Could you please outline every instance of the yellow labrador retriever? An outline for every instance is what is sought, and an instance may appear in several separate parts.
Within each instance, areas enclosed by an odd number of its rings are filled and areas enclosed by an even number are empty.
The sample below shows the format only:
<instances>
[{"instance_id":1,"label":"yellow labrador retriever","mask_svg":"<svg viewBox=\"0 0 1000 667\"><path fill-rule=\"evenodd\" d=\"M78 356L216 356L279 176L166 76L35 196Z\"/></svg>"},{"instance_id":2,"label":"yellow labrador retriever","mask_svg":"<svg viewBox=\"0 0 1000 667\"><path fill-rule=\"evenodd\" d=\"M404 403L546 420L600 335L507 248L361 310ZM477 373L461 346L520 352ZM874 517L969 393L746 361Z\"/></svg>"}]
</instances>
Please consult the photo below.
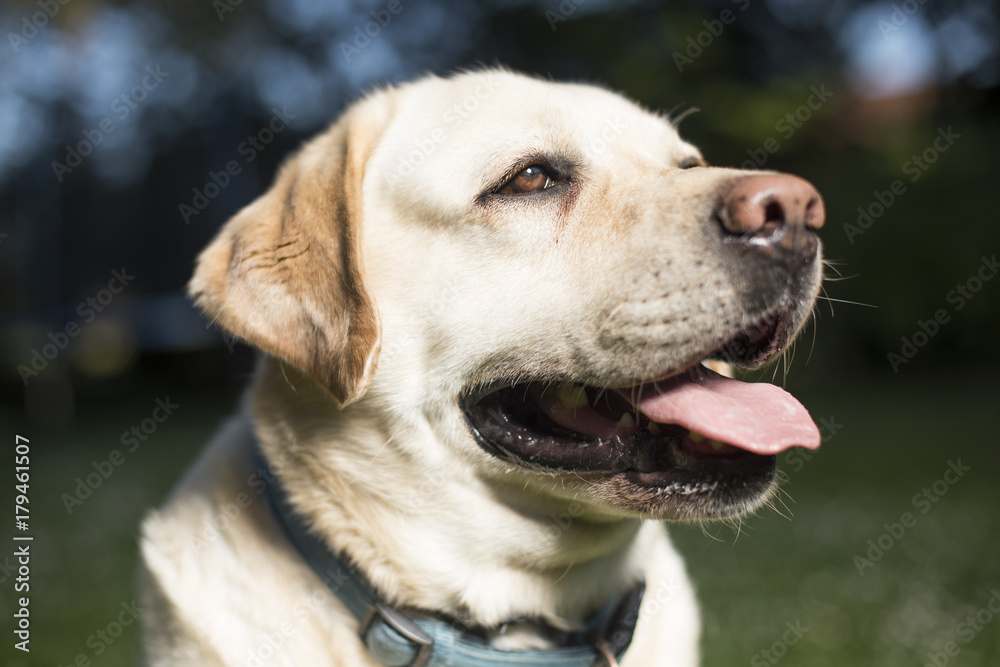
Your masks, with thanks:
<instances>
[{"instance_id":1,"label":"yellow labrador retriever","mask_svg":"<svg viewBox=\"0 0 1000 667\"><path fill-rule=\"evenodd\" d=\"M661 522L728 518L760 508L775 488L775 454L793 446L818 447L819 432L800 403L773 384L740 382L724 376L728 364L757 368L781 354L807 320L820 286L823 201L809 182L779 173L706 167L696 148L680 139L671 121L598 87L547 82L494 68L387 88L366 96L286 164L269 191L230 220L199 258L189 291L212 321L264 352L243 412L224 428L166 501L143 525L144 660L150 666L608 665L685 667L698 663L699 619L693 592Z\"/></svg>"}]
</instances>

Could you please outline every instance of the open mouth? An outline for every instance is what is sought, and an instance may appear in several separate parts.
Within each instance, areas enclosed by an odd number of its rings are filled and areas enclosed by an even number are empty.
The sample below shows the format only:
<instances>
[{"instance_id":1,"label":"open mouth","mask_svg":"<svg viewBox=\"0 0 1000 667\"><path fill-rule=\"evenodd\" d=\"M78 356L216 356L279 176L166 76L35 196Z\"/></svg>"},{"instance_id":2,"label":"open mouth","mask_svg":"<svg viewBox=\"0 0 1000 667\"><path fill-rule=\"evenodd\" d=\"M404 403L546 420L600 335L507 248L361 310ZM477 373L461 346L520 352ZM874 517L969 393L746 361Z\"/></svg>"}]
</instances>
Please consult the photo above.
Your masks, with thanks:
<instances>
[{"instance_id":1,"label":"open mouth","mask_svg":"<svg viewBox=\"0 0 1000 667\"><path fill-rule=\"evenodd\" d=\"M788 325L787 320L775 314L771 314L762 317L746 327L737 335L715 352L712 357L738 365L745 368L755 368L764 364L775 356L780 350L782 342L788 338Z\"/></svg>"},{"instance_id":2,"label":"open mouth","mask_svg":"<svg viewBox=\"0 0 1000 667\"><path fill-rule=\"evenodd\" d=\"M490 454L532 470L591 477L611 477L636 489L683 496L714 496L722 501L711 514L721 517L746 508L748 500L766 495L774 481L775 455L795 445L814 449L820 445L820 433L805 408L785 390L771 384L743 382L723 376L698 363L682 372L656 382L641 382L627 388L606 388L577 383L533 381L491 388L462 397L461 404L474 437ZM753 363L774 353L774 327L768 325L741 336L749 341L712 356Z\"/></svg>"}]
</instances>

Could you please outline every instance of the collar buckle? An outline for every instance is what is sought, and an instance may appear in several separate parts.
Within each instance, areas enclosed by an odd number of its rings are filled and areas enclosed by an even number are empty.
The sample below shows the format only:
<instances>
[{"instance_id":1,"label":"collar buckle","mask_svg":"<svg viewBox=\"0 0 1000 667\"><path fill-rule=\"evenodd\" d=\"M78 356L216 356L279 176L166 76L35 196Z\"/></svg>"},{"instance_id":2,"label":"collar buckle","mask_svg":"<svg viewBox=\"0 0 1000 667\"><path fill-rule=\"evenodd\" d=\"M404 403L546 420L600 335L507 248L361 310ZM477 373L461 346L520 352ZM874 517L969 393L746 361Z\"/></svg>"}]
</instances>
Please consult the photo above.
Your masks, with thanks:
<instances>
[{"instance_id":1,"label":"collar buckle","mask_svg":"<svg viewBox=\"0 0 1000 667\"><path fill-rule=\"evenodd\" d=\"M416 650L416 654L407 667L424 667L430 660L434 647L434 640L410 618L395 608L381 601L376 601L369 608L361 622L359 630L359 635L363 643L367 644L367 636L376 621L380 620L412 644Z\"/></svg>"}]
</instances>

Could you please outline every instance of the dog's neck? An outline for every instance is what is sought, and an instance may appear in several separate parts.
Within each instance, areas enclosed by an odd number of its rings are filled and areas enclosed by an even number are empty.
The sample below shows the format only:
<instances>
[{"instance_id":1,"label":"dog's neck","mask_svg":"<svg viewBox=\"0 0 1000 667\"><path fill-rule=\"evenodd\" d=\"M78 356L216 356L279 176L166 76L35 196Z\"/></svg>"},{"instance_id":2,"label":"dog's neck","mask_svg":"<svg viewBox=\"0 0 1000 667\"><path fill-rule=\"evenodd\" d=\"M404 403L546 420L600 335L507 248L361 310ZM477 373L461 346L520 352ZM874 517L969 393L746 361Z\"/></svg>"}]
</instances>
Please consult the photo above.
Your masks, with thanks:
<instances>
[{"instance_id":1,"label":"dog's neck","mask_svg":"<svg viewBox=\"0 0 1000 667\"><path fill-rule=\"evenodd\" d=\"M589 516L573 502L556 500L525 502L524 481L502 482L486 478L475 468L474 457L453 456L437 441L426 422L390 416L378 405L376 395L340 412L324 391L304 376L271 360L263 362L251 395L260 445L285 485L291 502L322 534L331 549L349 556L376 589L396 593L392 602L441 613L487 628L528 616L564 630L579 628L588 614L641 579L645 548L659 537L660 526L637 521Z\"/></svg>"}]
</instances>

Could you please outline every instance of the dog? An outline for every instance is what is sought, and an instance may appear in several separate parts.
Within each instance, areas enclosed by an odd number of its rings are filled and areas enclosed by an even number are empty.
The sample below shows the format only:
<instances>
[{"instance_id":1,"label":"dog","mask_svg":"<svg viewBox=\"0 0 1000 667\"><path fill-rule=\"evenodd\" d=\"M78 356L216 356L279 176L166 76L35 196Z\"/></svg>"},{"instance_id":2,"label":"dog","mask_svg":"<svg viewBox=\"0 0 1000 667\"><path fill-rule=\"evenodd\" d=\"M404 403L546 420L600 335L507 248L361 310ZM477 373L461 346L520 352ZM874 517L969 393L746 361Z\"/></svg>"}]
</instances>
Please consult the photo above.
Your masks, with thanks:
<instances>
[{"instance_id":1,"label":"dog","mask_svg":"<svg viewBox=\"0 0 1000 667\"><path fill-rule=\"evenodd\" d=\"M200 256L188 289L198 307L219 327L263 352L242 409L225 426L142 530L143 659L148 666L611 665L698 665L700 626L695 595L663 522L716 520L756 511L776 489L775 455L791 446L818 447L819 433L803 405L775 385L731 380L731 367L760 368L784 352L810 317L821 284L823 199L808 181L782 173L710 167L670 120L597 86L552 82L493 67L378 89L362 98L283 166L270 190L231 218Z\"/></svg>"}]
</instances>

